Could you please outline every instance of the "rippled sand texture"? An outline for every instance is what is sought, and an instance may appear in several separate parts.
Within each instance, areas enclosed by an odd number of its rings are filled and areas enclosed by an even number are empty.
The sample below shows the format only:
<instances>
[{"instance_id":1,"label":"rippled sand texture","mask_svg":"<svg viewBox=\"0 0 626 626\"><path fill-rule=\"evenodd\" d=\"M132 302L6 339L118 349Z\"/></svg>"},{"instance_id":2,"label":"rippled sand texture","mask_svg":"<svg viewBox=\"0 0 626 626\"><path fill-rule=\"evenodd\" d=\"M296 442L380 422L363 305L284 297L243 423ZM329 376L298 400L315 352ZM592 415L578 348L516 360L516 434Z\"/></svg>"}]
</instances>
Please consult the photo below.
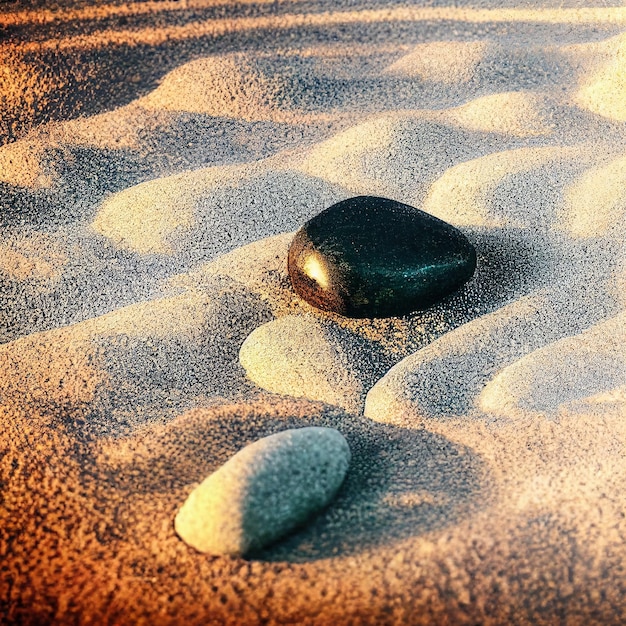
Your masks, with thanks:
<instances>
[{"instance_id":1,"label":"rippled sand texture","mask_svg":"<svg viewBox=\"0 0 626 626\"><path fill-rule=\"evenodd\" d=\"M35 0L25 7L6 1L0 9L0 604L0 622L31 624L606 624L626 622L626 251L626 9L617 2L536 1L386 2L379 0L194 0L103 3ZM479 251L477 275L462 290L431 309L403 318L351 320L314 310L295 295L286 274L286 253L293 231L326 206L356 194L384 195L422 208L462 229ZM309 525L247 560L200 555L174 534L174 515L192 489L244 445L282 429L311 425L335 426L347 437L353 464L336 501Z\"/></svg>"}]
</instances>

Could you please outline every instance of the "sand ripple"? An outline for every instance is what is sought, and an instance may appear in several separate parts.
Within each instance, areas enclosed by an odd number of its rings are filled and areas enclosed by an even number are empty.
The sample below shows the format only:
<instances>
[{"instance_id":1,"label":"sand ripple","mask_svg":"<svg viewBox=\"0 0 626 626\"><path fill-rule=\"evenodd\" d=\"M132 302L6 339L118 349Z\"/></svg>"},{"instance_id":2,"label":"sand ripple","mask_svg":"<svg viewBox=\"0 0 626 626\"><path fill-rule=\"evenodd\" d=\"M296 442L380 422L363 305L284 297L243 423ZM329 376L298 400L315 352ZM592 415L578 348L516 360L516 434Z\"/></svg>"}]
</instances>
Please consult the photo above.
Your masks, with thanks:
<instances>
[{"instance_id":1,"label":"sand ripple","mask_svg":"<svg viewBox=\"0 0 626 626\"><path fill-rule=\"evenodd\" d=\"M626 256L622 240L626 202L624 43L625 8L614 6L497 6L492 2L426 7L404 3L256 2L129 3L0 13L12 37L0 47L0 133L0 337L0 490L0 598L10 598L9 622L72 623L80 612L93 622L214 623L357 623L483 623L624 622L624 410L626 394ZM291 233L310 217L337 200L364 193L385 195L422 208L463 229L478 249L479 267L472 282L434 308L402 318L351 320L314 310L293 293L285 269ZM171 520L193 484L246 443L279 430L313 424L344 429L356 459L341 496L313 523L251 561L199 558L176 539ZM67 600L67 580L78 595Z\"/></svg>"}]
</instances>

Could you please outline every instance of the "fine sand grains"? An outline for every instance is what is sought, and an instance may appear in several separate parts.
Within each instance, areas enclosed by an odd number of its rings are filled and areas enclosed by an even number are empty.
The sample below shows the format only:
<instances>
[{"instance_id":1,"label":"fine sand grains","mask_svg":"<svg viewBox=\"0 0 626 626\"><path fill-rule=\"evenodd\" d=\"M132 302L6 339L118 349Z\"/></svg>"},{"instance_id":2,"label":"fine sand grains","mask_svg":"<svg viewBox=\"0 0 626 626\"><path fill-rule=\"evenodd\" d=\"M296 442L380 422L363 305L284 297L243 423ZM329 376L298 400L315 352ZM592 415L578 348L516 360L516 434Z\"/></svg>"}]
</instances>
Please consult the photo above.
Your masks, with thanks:
<instances>
[{"instance_id":1,"label":"fine sand grains","mask_svg":"<svg viewBox=\"0 0 626 626\"><path fill-rule=\"evenodd\" d=\"M625 10L616 3L466 3L460 7L376 1L189 2L125 2L0 9L0 24L11 31L0 47L0 623L253 624L623 623L626 619L625 523L626 294ZM477 274L464 288L430 309L399 318L352 320L314 309L295 294L287 276L287 250L294 230L325 207L357 194L383 195L421 208L463 230L478 252ZM246 559L201 555L175 535L174 516L194 489L246 445L286 429L332 427L346 437L353 459L337 498L307 525Z\"/></svg>"}]
</instances>

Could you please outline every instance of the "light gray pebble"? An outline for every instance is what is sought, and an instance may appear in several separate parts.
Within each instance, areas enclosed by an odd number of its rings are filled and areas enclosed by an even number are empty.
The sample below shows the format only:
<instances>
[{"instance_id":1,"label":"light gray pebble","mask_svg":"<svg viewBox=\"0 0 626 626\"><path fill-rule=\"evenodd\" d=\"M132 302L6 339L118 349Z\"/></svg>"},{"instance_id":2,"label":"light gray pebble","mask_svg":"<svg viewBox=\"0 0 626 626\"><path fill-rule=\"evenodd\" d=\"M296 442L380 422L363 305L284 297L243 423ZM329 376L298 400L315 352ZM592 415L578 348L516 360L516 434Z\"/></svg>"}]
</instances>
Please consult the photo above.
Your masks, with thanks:
<instances>
[{"instance_id":1,"label":"light gray pebble","mask_svg":"<svg viewBox=\"0 0 626 626\"><path fill-rule=\"evenodd\" d=\"M309 315L288 315L264 324L256 328L242 344L239 354L240 362L250 380L267 391L298 397L305 397L341 407L350 412L362 413L366 392L390 366L380 347L329 320L319 320Z\"/></svg>"},{"instance_id":2,"label":"light gray pebble","mask_svg":"<svg viewBox=\"0 0 626 626\"><path fill-rule=\"evenodd\" d=\"M333 428L308 427L288 430L260 439L242 449L192 491L175 517L175 530L187 544L202 552L217 555L241 555L268 545L302 524L330 503L338 491L345 477L351 457L348 445L342 434Z\"/></svg>"}]
</instances>

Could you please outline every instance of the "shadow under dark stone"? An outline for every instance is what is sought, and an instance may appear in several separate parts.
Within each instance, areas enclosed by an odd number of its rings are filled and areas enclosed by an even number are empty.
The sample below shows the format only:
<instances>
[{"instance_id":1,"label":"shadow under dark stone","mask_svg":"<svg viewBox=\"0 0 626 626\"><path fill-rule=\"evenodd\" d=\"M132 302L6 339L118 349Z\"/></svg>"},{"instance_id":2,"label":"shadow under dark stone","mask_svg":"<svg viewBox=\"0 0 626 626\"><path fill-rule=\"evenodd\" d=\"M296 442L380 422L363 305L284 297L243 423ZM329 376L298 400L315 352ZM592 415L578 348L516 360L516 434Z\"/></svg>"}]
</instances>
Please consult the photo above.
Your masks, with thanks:
<instances>
[{"instance_id":1,"label":"shadow under dark stone","mask_svg":"<svg viewBox=\"0 0 626 626\"><path fill-rule=\"evenodd\" d=\"M490 229L472 228L464 228L463 232L477 249L477 269L473 278L464 289L469 299L479 306L490 306L491 311L497 309L513 297L518 297L550 282L546 274L546 269L553 266L559 255L559 251L554 248L554 244L539 232L533 232L531 237L527 229L519 228L494 228Z\"/></svg>"},{"instance_id":2,"label":"shadow under dark stone","mask_svg":"<svg viewBox=\"0 0 626 626\"><path fill-rule=\"evenodd\" d=\"M133 458L110 466L102 462L88 471L115 493L115 506L126 507L124 493L162 498L172 517L187 496L193 483L199 483L245 446L263 437L291 428L320 426L336 428L345 436L350 446L352 458L346 479L335 500L305 526L267 548L248 556L254 560L303 562L343 555L354 554L453 525L490 500L489 476L485 464L474 452L439 435L422 430L411 430L377 423L345 413L341 409L303 400L283 399L265 394L264 402L300 403L299 411L283 417L272 416L265 403L255 408L254 400L246 405L222 405L178 416L165 427L157 427L141 435ZM110 511L106 514L127 518L121 511ZM303 402L308 417L303 419Z\"/></svg>"},{"instance_id":3,"label":"shadow under dark stone","mask_svg":"<svg viewBox=\"0 0 626 626\"><path fill-rule=\"evenodd\" d=\"M491 305L494 310L512 301L514 305L494 322L461 328L449 336L442 332L443 338L437 350L414 355L411 361L400 366L399 378L388 382L387 393L400 393L406 402L412 402L412 419L441 421L469 414L474 420L477 399L485 385L499 371L533 351L565 337L576 335L597 322L619 312L619 303L607 287L597 283L600 271L611 272L612 250L594 252L592 246L577 250L566 235L534 231L502 229L488 234L492 241L491 251L481 245L482 255L487 257L489 266L473 285L469 284L466 289L486 294L492 285L496 299ZM373 406L377 404L379 387L373 394ZM526 303L516 301L524 295L531 295ZM468 303L480 300L469 296ZM367 413L374 415L371 404ZM455 317L452 323L462 326ZM403 389L399 388L398 381L402 381Z\"/></svg>"},{"instance_id":4,"label":"shadow under dark stone","mask_svg":"<svg viewBox=\"0 0 626 626\"><path fill-rule=\"evenodd\" d=\"M456 328L481 316L494 311L515 299L549 283L545 267L552 267L559 251L547 252L553 248L548 242L542 241L540 233L533 233L532 240L524 229L501 229L461 228L463 232L474 246L477 253L477 266L473 277L461 288L427 309L413 313L404 318L410 330L408 343L400 348L397 361L420 349Z\"/></svg>"}]
</instances>

